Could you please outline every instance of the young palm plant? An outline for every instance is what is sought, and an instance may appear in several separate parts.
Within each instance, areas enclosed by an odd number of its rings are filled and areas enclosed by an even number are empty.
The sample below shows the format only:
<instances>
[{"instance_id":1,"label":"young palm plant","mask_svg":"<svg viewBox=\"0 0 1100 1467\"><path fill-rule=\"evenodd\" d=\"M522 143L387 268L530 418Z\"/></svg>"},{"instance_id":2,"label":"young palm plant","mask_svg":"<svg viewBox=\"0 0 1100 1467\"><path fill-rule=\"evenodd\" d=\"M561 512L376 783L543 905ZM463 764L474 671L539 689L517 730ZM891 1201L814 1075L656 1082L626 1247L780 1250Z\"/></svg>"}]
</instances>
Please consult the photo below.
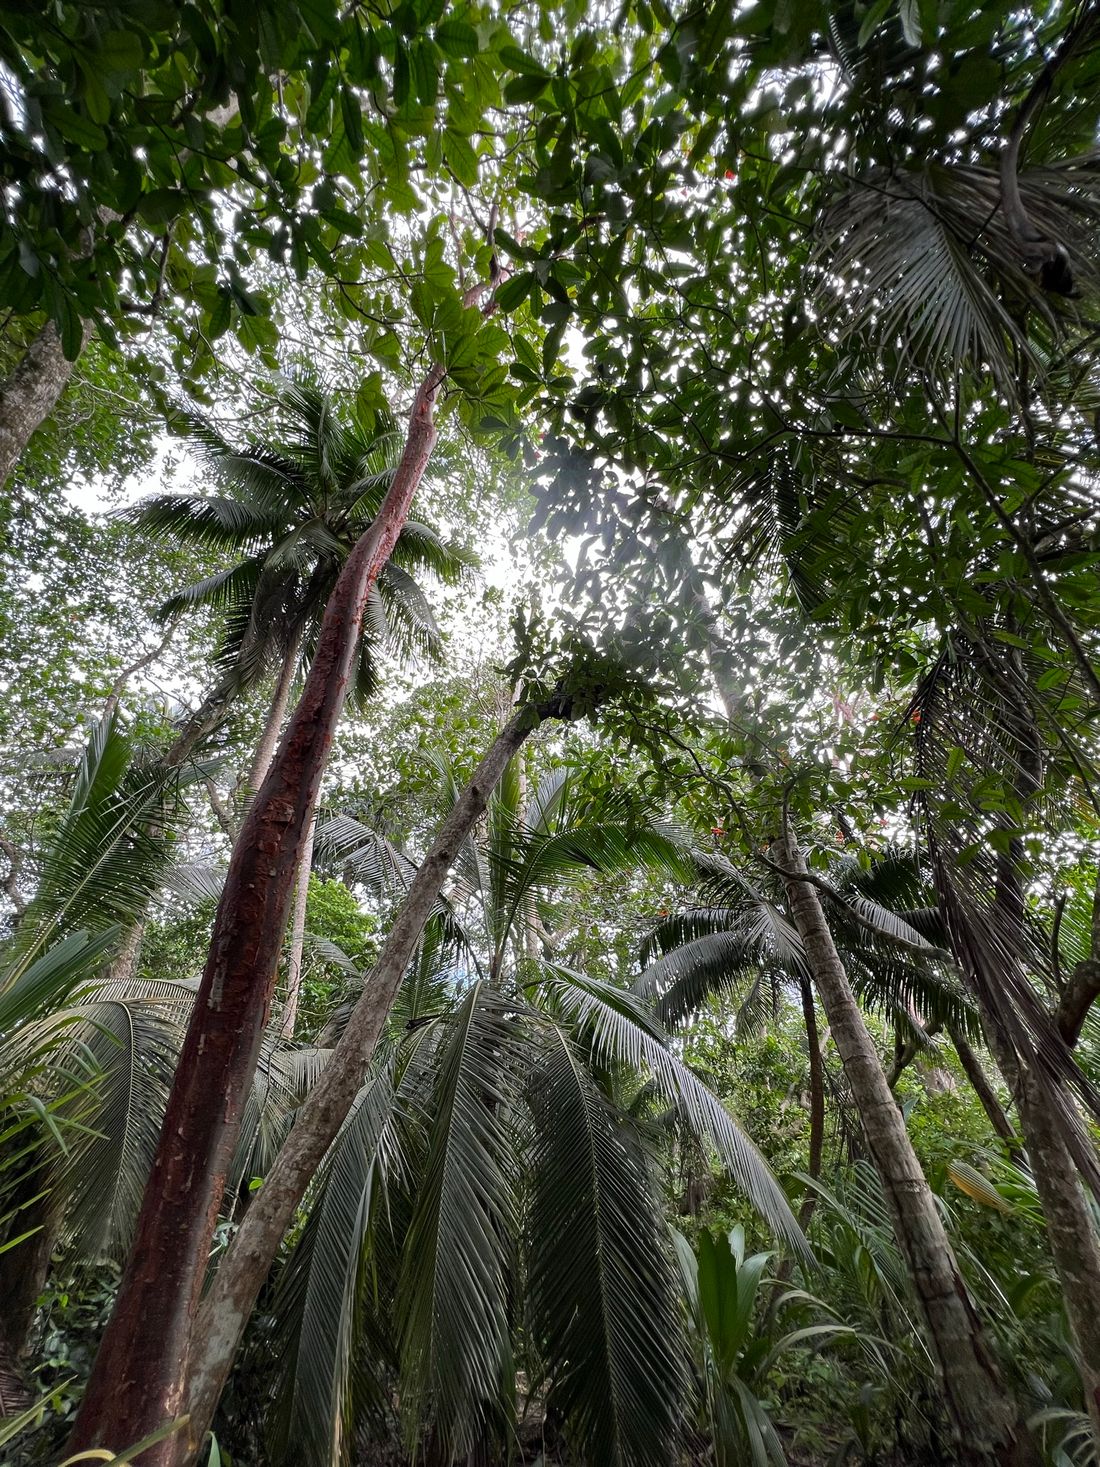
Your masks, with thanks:
<instances>
[{"instance_id":1,"label":"young palm plant","mask_svg":"<svg viewBox=\"0 0 1100 1467\"><path fill-rule=\"evenodd\" d=\"M407 1442L429 1461L498 1460L516 1431L517 1366L532 1410L539 1400L586 1462L662 1465L673 1460L687 1376L675 1276L654 1166L653 1104L670 1110L714 1149L777 1234L798 1250L805 1246L780 1190L750 1141L671 1047L661 1026L631 992L556 960L555 914L578 881L648 870L683 878L688 872L679 842L650 822L613 823L584 808L568 779L552 777L525 799L515 770L498 791L479 837L469 839L455 865L454 882L391 1024L389 1042L313 1189L304 1228L285 1263L260 1346L282 1361L270 1445L276 1461L347 1462L372 1413L391 1414L395 1399ZM321 834L321 848L352 874L404 884L403 863L377 834L346 815Z\"/></svg>"}]
</instances>

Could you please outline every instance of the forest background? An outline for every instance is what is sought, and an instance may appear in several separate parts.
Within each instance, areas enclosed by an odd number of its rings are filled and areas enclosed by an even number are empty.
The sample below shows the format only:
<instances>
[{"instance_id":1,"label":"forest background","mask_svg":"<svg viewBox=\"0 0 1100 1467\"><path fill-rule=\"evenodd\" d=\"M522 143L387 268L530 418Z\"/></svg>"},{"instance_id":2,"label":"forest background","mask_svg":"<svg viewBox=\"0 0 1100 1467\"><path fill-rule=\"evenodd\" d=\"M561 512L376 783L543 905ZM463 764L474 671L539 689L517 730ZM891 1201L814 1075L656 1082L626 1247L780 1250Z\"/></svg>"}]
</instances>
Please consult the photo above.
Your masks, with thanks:
<instances>
[{"instance_id":1,"label":"forest background","mask_svg":"<svg viewBox=\"0 0 1100 1467\"><path fill-rule=\"evenodd\" d=\"M910 0L736 6L333 4L0 5L3 331L0 826L6 929L0 988L0 1437L14 1464L103 1448L145 1462L1090 1462L1100 1439L1100 1254L1095 1137L1100 931L1096 853L1097 565L1097 6Z\"/></svg>"}]
</instances>

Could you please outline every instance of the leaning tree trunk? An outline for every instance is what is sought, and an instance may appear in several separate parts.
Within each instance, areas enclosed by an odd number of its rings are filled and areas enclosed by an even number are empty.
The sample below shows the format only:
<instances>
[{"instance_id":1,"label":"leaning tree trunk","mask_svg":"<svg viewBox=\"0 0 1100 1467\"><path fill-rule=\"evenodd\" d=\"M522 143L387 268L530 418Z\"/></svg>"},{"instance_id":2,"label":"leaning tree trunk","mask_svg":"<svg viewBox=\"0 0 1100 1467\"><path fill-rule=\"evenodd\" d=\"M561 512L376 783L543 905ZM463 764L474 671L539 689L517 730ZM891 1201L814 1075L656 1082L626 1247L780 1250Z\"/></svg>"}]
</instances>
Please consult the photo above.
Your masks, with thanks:
<instances>
[{"instance_id":1,"label":"leaning tree trunk","mask_svg":"<svg viewBox=\"0 0 1100 1467\"><path fill-rule=\"evenodd\" d=\"M417 871L378 960L324 1071L297 1113L295 1123L229 1245L199 1311L194 1327L184 1408L189 1417L187 1432L166 1445L159 1467L180 1467L194 1461L209 1428L246 1324L286 1232L317 1169L354 1103L401 981L443 883L461 845L485 809L489 797L511 759L535 727L547 717L570 717L568 705L555 701L518 711L497 737L442 826L430 851Z\"/></svg>"},{"instance_id":2,"label":"leaning tree trunk","mask_svg":"<svg viewBox=\"0 0 1100 1467\"><path fill-rule=\"evenodd\" d=\"M352 550L328 601L307 682L270 770L241 827L217 911L208 959L180 1060L136 1228L135 1239L71 1439L70 1452L97 1447L121 1450L179 1415L190 1336L230 1162L270 1006L301 851L348 686L366 601L398 538L436 441L433 407L445 370L434 365L414 399L405 449L378 516ZM171 1449L162 1444L141 1455L144 1463L164 1462Z\"/></svg>"},{"instance_id":3,"label":"leaning tree trunk","mask_svg":"<svg viewBox=\"0 0 1100 1467\"><path fill-rule=\"evenodd\" d=\"M51 414L72 375L74 363L66 359L57 327L49 319L27 348L23 357L0 389L0 488L6 483L34 433Z\"/></svg>"},{"instance_id":4,"label":"leaning tree trunk","mask_svg":"<svg viewBox=\"0 0 1100 1467\"><path fill-rule=\"evenodd\" d=\"M914 1152L901 1113L890 1090L876 1050L851 989L815 889L807 878L806 864L796 840L789 835L782 853L790 907L859 1113L868 1150L883 1185L898 1244L906 1261L922 1311L960 1461L967 1464L1022 1463L1037 1460L1033 1445L989 1351L934 1200Z\"/></svg>"}]
</instances>

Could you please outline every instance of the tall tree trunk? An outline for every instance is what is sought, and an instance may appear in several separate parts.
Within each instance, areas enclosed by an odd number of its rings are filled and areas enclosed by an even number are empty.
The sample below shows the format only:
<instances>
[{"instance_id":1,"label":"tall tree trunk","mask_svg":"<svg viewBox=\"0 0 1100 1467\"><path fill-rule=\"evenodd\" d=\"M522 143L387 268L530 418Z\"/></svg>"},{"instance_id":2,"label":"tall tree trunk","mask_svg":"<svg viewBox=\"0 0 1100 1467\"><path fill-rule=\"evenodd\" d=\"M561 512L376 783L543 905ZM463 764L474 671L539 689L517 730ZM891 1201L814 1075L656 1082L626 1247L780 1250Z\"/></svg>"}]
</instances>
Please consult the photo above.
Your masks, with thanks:
<instances>
[{"instance_id":1,"label":"tall tree trunk","mask_svg":"<svg viewBox=\"0 0 1100 1467\"><path fill-rule=\"evenodd\" d=\"M290 943L286 965L287 995L280 1026L280 1037L290 1040L293 1036L297 1019L303 966L304 944L308 898L316 828L316 813L309 826L298 872L291 923Z\"/></svg>"},{"instance_id":2,"label":"tall tree trunk","mask_svg":"<svg viewBox=\"0 0 1100 1467\"><path fill-rule=\"evenodd\" d=\"M257 746L248 778L248 789L254 792L259 789L272 763L288 708L290 694L301 648L301 631L295 635L285 654L271 699L262 734Z\"/></svg>"},{"instance_id":3,"label":"tall tree trunk","mask_svg":"<svg viewBox=\"0 0 1100 1467\"><path fill-rule=\"evenodd\" d=\"M444 823L411 884L384 947L326 1067L297 1114L296 1121L228 1247L196 1318L190 1357L188 1390L183 1405L189 1416L188 1430L158 1462L175 1467L193 1460L209 1426L249 1315L308 1185L354 1103L403 976L447 874L464 839L485 810L488 798L514 754L542 719L569 716L569 708L555 701L517 712L496 739Z\"/></svg>"},{"instance_id":4,"label":"tall tree trunk","mask_svg":"<svg viewBox=\"0 0 1100 1467\"><path fill-rule=\"evenodd\" d=\"M26 350L23 357L0 389L0 487L5 485L34 433L53 411L72 374L74 364L65 358L59 334L53 320L48 320Z\"/></svg>"},{"instance_id":5,"label":"tall tree trunk","mask_svg":"<svg viewBox=\"0 0 1100 1467\"><path fill-rule=\"evenodd\" d=\"M880 1060L853 994L814 887L805 878L807 868L796 839L788 836L781 851L790 906L860 1117L868 1150L881 1180L894 1225L896 1239L906 1261L922 1311L960 1461L967 1464L1022 1463L1038 1459L988 1348L932 1195L912 1147L901 1113L889 1088Z\"/></svg>"},{"instance_id":6,"label":"tall tree trunk","mask_svg":"<svg viewBox=\"0 0 1100 1467\"><path fill-rule=\"evenodd\" d=\"M208 959L179 1063L129 1258L72 1435L70 1452L102 1446L119 1451L180 1414L192 1318L198 1303L230 1161L270 1005L301 852L349 682L366 601L398 537L437 439L432 410L445 369L434 365L415 396L404 452L378 515L351 552L328 601L305 688L269 772L250 807L233 852L215 922ZM169 1460L164 1444L141 1455L146 1464Z\"/></svg>"}]
</instances>

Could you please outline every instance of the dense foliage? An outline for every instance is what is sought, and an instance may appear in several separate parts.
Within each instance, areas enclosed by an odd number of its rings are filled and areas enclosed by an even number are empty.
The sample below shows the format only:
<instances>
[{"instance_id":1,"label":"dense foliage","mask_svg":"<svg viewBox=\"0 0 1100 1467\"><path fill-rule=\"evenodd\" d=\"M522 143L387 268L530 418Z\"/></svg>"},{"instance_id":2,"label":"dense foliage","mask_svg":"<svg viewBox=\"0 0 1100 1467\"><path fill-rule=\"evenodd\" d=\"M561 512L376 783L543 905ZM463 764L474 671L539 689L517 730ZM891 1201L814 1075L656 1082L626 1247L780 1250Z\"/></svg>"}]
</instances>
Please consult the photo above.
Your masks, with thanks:
<instances>
[{"instance_id":1,"label":"dense foliage","mask_svg":"<svg viewBox=\"0 0 1100 1467\"><path fill-rule=\"evenodd\" d=\"M0 921L0 1460L21 1467L116 1454L147 1467L536 1462L612 1467L949 1463L1081 1467L1100 1461L1100 746L1097 303L1100 299L1100 7L1091 0L758 0L754 3L422 0L0 5L0 478Z\"/></svg>"}]
</instances>

